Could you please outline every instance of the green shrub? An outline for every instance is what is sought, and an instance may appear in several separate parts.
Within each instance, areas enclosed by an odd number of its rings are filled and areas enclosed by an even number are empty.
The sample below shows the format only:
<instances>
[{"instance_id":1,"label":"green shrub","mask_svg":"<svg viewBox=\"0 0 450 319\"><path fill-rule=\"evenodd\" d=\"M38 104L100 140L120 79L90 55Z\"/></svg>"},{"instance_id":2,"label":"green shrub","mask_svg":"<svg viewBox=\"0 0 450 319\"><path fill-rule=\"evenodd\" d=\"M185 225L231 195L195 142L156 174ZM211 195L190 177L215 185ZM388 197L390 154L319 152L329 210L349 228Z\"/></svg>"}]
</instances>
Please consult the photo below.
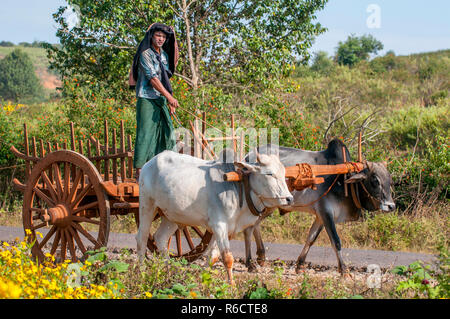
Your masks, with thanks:
<instances>
[{"instance_id":1,"label":"green shrub","mask_svg":"<svg viewBox=\"0 0 450 319\"><path fill-rule=\"evenodd\" d=\"M334 63L332 59L328 56L327 52L323 51L320 51L314 54L313 63L311 67L311 70L318 73L322 75L327 75L332 71L334 67Z\"/></svg>"},{"instance_id":2,"label":"green shrub","mask_svg":"<svg viewBox=\"0 0 450 319\"><path fill-rule=\"evenodd\" d=\"M417 221L412 221L402 216L395 212L396 213L382 214L378 214L371 218L367 218L367 230L373 242L374 247L379 247L385 249L394 251L403 249L410 246L412 242L416 242L421 239L423 228L421 223Z\"/></svg>"},{"instance_id":3,"label":"green shrub","mask_svg":"<svg viewBox=\"0 0 450 319\"><path fill-rule=\"evenodd\" d=\"M10 99L16 101L20 99L34 97L42 95L43 91L38 78L36 76L32 62L28 55L20 49L16 49L0 61L0 96L4 99Z\"/></svg>"},{"instance_id":4,"label":"green shrub","mask_svg":"<svg viewBox=\"0 0 450 319\"><path fill-rule=\"evenodd\" d=\"M450 261L448 249L441 247L439 255L438 270L432 269L429 265L425 265L419 261L413 263L408 266L398 266L393 269L392 272L393 273L407 278L399 282L396 288L396 292L402 297L412 292L414 298L424 298L435 299L439 298L448 299L450 296L450 275L449 273Z\"/></svg>"},{"instance_id":5,"label":"green shrub","mask_svg":"<svg viewBox=\"0 0 450 319\"><path fill-rule=\"evenodd\" d=\"M448 107L430 107L426 109L419 106L412 106L412 107L394 110L387 119L387 128L388 132L387 139L390 143L390 147L405 150L414 147L418 139L418 145L419 151L425 149L427 140L434 140L435 137L440 136L444 137L448 136L450 128L449 115Z\"/></svg>"}]
</instances>

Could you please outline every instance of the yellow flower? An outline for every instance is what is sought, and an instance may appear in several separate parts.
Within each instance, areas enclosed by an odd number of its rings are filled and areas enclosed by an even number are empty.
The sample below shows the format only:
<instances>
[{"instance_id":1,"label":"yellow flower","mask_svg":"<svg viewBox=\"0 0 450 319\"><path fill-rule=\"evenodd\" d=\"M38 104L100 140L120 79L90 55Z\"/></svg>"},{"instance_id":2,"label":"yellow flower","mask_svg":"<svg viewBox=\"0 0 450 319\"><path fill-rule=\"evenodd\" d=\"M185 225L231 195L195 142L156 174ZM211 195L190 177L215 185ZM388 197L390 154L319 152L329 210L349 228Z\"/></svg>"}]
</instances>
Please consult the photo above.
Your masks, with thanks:
<instances>
[{"instance_id":1,"label":"yellow flower","mask_svg":"<svg viewBox=\"0 0 450 319\"><path fill-rule=\"evenodd\" d=\"M192 298L196 298L197 296L196 292L192 291L190 291L190 294Z\"/></svg>"},{"instance_id":2,"label":"yellow flower","mask_svg":"<svg viewBox=\"0 0 450 319\"><path fill-rule=\"evenodd\" d=\"M22 292L22 289L17 285L11 281L9 280L8 280L4 282L0 282L0 298L8 298L15 299L19 298Z\"/></svg>"},{"instance_id":3,"label":"yellow flower","mask_svg":"<svg viewBox=\"0 0 450 319\"><path fill-rule=\"evenodd\" d=\"M41 238L43 238L43 237L42 233L38 232L35 233Z\"/></svg>"},{"instance_id":4,"label":"yellow flower","mask_svg":"<svg viewBox=\"0 0 450 319\"><path fill-rule=\"evenodd\" d=\"M7 242L3 242L3 246L8 247L10 246Z\"/></svg>"},{"instance_id":5,"label":"yellow flower","mask_svg":"<svg viewBox=\"0 0 450 319\"><path fill-rule=\"evenodd\" d=\"M145 296L148 298L152 298L152 294L149 292L145 292Z\"/></svg>"}]
</instances>

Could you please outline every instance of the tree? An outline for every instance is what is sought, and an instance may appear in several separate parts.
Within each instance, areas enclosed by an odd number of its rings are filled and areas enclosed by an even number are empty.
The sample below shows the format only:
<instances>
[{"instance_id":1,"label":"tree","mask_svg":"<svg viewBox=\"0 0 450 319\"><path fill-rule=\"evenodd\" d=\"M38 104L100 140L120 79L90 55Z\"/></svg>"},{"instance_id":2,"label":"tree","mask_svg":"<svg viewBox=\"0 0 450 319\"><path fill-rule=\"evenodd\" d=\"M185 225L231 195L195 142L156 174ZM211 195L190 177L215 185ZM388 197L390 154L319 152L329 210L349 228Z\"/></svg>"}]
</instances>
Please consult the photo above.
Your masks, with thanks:
<instances>
[{"instance_id":1,"label":"tree","mask_svg":"<svg viewBox=\"0 0 450 319\"><path fill-rule=\"evenodd\" d=\"M352 34L347 38L348 39L344 42L339 41L335 58L338 64L352 66L359 62L363 60L368 60L371 54L377 54L378 51L383 49L383 44L379 41L375 39L372 35L365 35L358 37Z\"/></svg>"},{"instance_id":2,"label":"tree","mask_svg":"<svg viewBox=\"0 0 450 319\"><path fill-rule=\"evenodd\" d=\"M313 63L311 67L311 70L323 74L327 74L332 70L334 62L332 60L328 55L328 53L324 51L320 51L314 54Z\"/></svg>"},{"instance_id":3,"label":"tree","mask_svg":"<svg viewBox=\"0 0 450 319\"><path fill-rule=\"evenodd\" d=\"M16 101L19 99L36 96L42 93L42 87L37 76L36 76L32 62L28 55L20 49L16 49L0 61L0 96L5 99L10 99Z\"/></svg>"},{"instance_id":4,"label":"tree","mask_svg":"<svg viewBox=\"0 0 450 319\"><path fill-rule=\"evenodd\" d=\"M174 26L180 48L180 62L175 75L185 80L194 89L207 83L226 88L242 88L251 85L269 85L270 81L288 73L292 66L295 56L308 59L308 50L314 37L326 30L318 23L313 23L316 11L323 9L327 0L310 0L306 1L290 0L240 0L133 0L129 1L117 0L90 1L86 0L68 0L69 4L77 7L80 17L79 25L70 30L64 17L66 7L60 7L53 16L58 25L57 35L60 39L61 48L56 48L47 44L51 67L56 69L64 76L75 76L81 74L92 80L101 81L109 87L123 88L126 82L133 55L147 28L152 22L159 22Z\"/></svg>"},{"instance_id":5,"label":"tree","mask_svg":"<svg viewBox=\"0 0 450 319\"><path fill-rule=\"evenodd\" d=\"M1 41L0 43L0 47L13 47L14 45L15 44L9 41Z\"/></svg>"}]
</instances>

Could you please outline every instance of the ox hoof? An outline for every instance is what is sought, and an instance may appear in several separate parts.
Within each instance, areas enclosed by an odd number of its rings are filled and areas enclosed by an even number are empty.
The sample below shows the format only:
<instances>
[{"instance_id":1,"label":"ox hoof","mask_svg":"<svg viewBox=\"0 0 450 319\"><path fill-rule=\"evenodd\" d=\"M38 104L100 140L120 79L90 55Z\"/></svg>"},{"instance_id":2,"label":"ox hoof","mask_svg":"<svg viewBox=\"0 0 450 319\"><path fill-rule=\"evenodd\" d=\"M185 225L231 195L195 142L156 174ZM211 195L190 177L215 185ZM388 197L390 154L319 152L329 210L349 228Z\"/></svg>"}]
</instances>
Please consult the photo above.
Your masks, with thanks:
<instances>
[{"instance_id":1,"label":"ox hoof","mask_svg":"<svg viewBox=\"0 0 450 319\"><path fill-rule=\"evenodd\" d=\"M218 257L214 257L209 260L209 266L211 267L219 261L219 257L217 256Z\"/></svg>"},{"instance_id":2,"label":"ox hoof","mask_svg":"<svg viewBox=\"0 0 450 319\"><path fill-rule=\"evenodd\" d=\"M346 271L342 273L341 274L342 279L347 280L354 280L354 275L347 271Z\"/></svg>"},{"instance_id":3,"label":"ox hoof","mask_svg":"<svg viewBox=\"0 0 450 319\"><path fill-rule=\"evenodd\" d=\"M259 257L257 260L258 266L259 264L262 268L265 264L265 258L263 259L259 259Z\"/></svg>"},{"instance_id":4,"label":"ox hoof","mask_svg":"<svg viewBox=\"0 0 450 319\"><path fill-rule=\"evenodd\" d=\"M306 272L307 268L308 267L304 264L297 264L296 268L295 270L297 274L302 274Z\"/></svg>"},{"instance_id":5,"label":"ox hoof","mask_svg":"<svg viewBox=\"0 0 450 319\"><path fill-rule=\"evenodd\" d=\"M250 262L246 264L248 272L256 272L257 268L257 267L254 262Z\"/></svg>"}]
</instances>

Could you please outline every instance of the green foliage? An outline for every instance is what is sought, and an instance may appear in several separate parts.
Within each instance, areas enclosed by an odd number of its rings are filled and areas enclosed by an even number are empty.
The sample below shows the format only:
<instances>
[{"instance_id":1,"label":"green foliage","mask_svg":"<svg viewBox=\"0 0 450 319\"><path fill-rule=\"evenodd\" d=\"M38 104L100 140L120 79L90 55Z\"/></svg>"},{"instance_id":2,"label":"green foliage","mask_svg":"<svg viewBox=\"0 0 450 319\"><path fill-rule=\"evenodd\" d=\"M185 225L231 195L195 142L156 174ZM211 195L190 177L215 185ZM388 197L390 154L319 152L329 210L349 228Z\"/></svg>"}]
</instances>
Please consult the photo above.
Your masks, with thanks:
<instances>
[{"instance_id":1,"label":"green foliage","mask_svg":"<svg viewBox=\"0 0 450 319\"><path fill-rule=\"evenodd\" d=\"M382 247L389 250L397 251L409 246L413 242L420 241L421 235L423 231L423 225L418 221L412 221L403 217L396 212L392 213L386 214L379 214L367 219L367 231L370 235L370 239L373 243L374 247Z\"/></svg>"},{"instance_id":2,"label":"green foliage","mask_svg":"<svg viewBox=\"0 0 450 319\"><path fill-rule=\"evenodd\" d=\"M324 75L328 75L332 70L334 66L334 64L333 60L329 57L327 52L321 51L318 52L314 54L313 63L311 67L311 70L318 73L319 74Z\"/></svg>"},{"instance_id":3,"label":"green foliage","mask_svg":"<svg viewBox=\"0 0 450 319\"><path fill-rule=\"evenodd\" d=\"M345 42L339 42L336 54L336 59L337 63L344 65L352 66L363 60L368 60L371 54L376 54L378 51L383 49L383 44L379 41L375 39L372 35L365 35L358 37L352 34L347 39Z\"/></svg>"},{"instance_id":4,"label":"green foliage","mask_svg":"<svg viewBox=\"0 0 450 319\"><path fill-rule=\"evenodd\" d=\"M382 73L389 72L395 69L401 69L405 67L405 64L401 62L401 60L397 58L396 57L392 52L388 52L385 56L381 57L377 57L371 60L369 64L372 71L378 74Z\"/></svg>"},{"instance_id":5,"label":"green foliage","mask_svg":"<svg viewBox=\"0 0 450 319\"><path fill-rule=\"evenodd\" d=\"M450 128L449 111L447 107L430 107L425 110L423 107L417 106L413 106L405 109L394 110L391 115L387 118L387 122L389 133L388 141L392 144L403 149L409 149L417 145L419 151L423 151L426 147L426 141L432 137L441 136L448 136Z\"/></svg>"},{"instance_id":6,"label":"green foliage","mask_svg":"<svg viewBox=\"0 0 450 319\"><path fill-rule=\"evenodd\" d=\"M42 88L34 71L33 65L28 55L19 49L16 49L0 61L0 96L4 99L9 99L15 101L26 98L39 96L42 92Z\"/></svg>"},{"instance_id":7,"label":"green foliage","mask_svg":"<svg viewBox=\"0 0 450 319\"><path fill-rule=\"evenodd\" d=\"M0 46L3 47L13 47L15 44L13 42L7 41L0 41Z\"/></svg>"},{"instance_id":8,"label":"green foliage","mask_svg":"<svg viewBox=\"0 0 450 319\"><path fill-rule=\"evenodd\" d=\"M450 125L448 107L428 107L424 113L424 107L412 107L394 111L387 120L388 131L386 143L392 148L406 152L394 157L390 166L394 180L398 188L397 194L399 207L404 208L410 204L418 189L429 192L434 189L439 188L439 193L441 197L449 193L450 155L448 140Z\"/></svg>"},{"instance_id":9,"label":"green foliage","mask_svg":"<svg viewBox=\"0 0 450 319\"><path fill-rule=\"evenodd\" d=\"M285 294L283 297L283 294L278 288L268 289L266 284L264 282L257 280L252 280L248 283L248 287L242 298L245 299L277 299L282 298L287 296Z\"/></svg>"},{"instance_id":10,"label":"green foliage","mask_svg":"<svg viewBox=\"0 0 450 319\"><path fill-rule=\"evenodd\" d=\"M312 22L316 11L323 9L326 0L300 1L244 1L238 5L233 1L219 1L211 3L205 0L197 1L195 6L185 8L177 1L136 0L124 2L117 0L102 1L72 0L68 3L80 7L80 25L69 30L64 14L66 7L60 7L53 16L58 26L57 35L60 39L61 47L46 45L52 68L57 69L63 77L78 77L84 85L85 81L95 82L108 89L115 98L129 99L129 93L126 89L126 82L133 55L147 28L152 22L160 22L174 26L180 48L179 72L191 87L196 88L205 84L211 84L231 90L237 87L260 84L267 87L277 78L290 73L294 55L308 59L308 50L314 38L325 30L320 24Z\"/></svg>"},{"instance_id":11,"label":"green foliage","mask_svg":"<svg viewBox=\"0 0 450 319\"><path fill-rule=\"evenodd\" d=\"M391 273L406 277L406 279L399 282L395 291L401 295L407 293L413 293L414 298L424 298L434 299L441 298L448 299L450 296L450 277L449 273L450 261L448 250L441 247L439 256L438 269L436 270L427 265L425 265L419 261L413 263L408 266L398 266L393 269Z\"/></svg>"}]
</instances>

